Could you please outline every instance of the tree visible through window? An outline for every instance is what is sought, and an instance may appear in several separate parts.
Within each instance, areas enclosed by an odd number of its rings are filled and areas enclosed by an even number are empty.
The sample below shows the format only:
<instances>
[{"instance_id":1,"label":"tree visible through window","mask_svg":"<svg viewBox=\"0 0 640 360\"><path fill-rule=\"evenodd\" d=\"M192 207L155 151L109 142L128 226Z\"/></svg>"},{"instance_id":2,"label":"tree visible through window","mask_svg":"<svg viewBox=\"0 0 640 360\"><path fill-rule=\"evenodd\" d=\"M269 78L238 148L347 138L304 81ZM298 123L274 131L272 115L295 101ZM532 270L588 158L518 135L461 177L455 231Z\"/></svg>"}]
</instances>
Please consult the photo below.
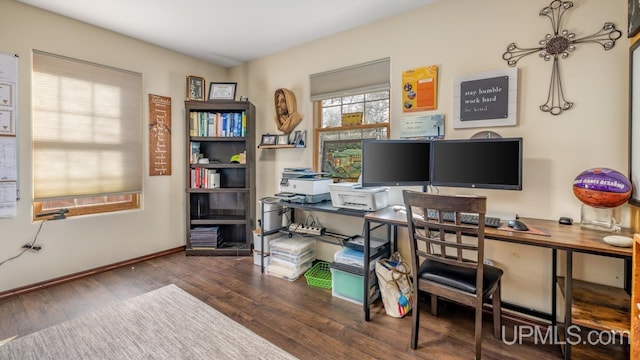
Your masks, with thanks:
<instances>
[{"instance_id":1,"label":"tree visible through window","mask_svg":"<svg viewBox=\"0 0 640 360\"><path fill-rule=\"evenodd\" d=\"M342 126L342 114L363 112L363 124L389 123L389 90L370 93L365 93L356 95L352 95L322 100L322 118L321 127L324 128Z\"/></svg>"},{"instance_id":2,"label":"tree visible through window","mask_svg":"<svg viewBox=\"0 0 640 360\"><path fill-rule=\"evenodd\" d=\"M142 187L142 83L141 74L42 52L34 51L32 75L34 199L34 217L39 213L61 208L68 208L71 215L116 211L139 207Z\"/></svg>"},{"instance_id":3,"label":"tree visible through window","mask_svg":"<svg viewBox=\"0 0 640 360\"><path fill-rule=\"evenodd\" d=\"M361 144L360 140L372 138L377 139L384 139L389 138L389 90L368 93L354 94L321 100L319 114L321 118L316 120L319 126L316 130L316 167L320 170L341 181L357 181L360 170L360 158ZM362 113L362 125L343 126L342 115L350 113ZM335 159L336 155L340 156L341 162ZM340 147L344 147L341 152Z\"/></svg>"}]
</instances>

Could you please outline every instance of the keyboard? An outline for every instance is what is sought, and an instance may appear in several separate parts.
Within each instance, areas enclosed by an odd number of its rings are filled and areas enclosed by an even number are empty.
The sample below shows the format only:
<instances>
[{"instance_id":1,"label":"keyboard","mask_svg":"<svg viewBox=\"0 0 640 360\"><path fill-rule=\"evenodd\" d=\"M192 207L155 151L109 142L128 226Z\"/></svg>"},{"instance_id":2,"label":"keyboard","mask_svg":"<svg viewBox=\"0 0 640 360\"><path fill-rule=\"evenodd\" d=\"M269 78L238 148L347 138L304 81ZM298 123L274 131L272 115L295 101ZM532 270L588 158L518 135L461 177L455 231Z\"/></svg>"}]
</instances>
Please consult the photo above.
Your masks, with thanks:
<instances>
[{"instance_id":1,"label":"keyboard","mask_svg":"<svg viewBox=\"0 0 640 360\"><path fill-rule=\"evenodd\" d=\"M479 216L474 214L461 214L460 219L461 223L467 224L478 225L479 221ZM501 226L501 218L495 217L485 216L485 226L488 227L497 228ZM455 220L453 212L443 212L443 220L452 222ZM437 213L433 210L429 210L428 216L433 219L437 218Z\"/></svg>"}]
</instances>

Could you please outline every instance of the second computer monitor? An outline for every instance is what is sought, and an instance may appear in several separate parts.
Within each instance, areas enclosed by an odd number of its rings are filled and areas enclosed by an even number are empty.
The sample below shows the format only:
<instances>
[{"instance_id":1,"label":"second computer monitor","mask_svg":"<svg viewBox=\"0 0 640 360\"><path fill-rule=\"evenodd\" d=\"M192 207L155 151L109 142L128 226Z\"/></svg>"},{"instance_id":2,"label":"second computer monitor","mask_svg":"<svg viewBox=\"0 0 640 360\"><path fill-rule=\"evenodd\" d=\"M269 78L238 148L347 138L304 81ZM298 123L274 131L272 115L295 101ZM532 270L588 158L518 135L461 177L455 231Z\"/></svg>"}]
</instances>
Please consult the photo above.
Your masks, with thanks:
<instances>
[{"instance_id":1,"label":"second computer monitor","mask_svg":"<svg viewBox=\"0 0 640 360\"><path fill-rule=\"evenodd\" d=\"M522 190L522 138L499 138L497 139L442 140L433 142L431 148L431 185L441 186L518 190Z\"/></svg>"}]
</instances>

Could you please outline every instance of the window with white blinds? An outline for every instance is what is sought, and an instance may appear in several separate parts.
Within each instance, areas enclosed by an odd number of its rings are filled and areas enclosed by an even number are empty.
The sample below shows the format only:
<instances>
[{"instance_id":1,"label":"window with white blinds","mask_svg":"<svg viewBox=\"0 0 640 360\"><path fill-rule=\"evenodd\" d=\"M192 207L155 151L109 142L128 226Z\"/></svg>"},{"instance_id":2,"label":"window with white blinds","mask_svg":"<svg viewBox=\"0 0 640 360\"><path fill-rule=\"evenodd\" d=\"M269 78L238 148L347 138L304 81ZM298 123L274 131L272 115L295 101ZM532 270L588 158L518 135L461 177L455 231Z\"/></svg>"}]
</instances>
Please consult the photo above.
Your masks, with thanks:
<instances>
[{"instance_id":1,"label":"window with white blinds","mask_svg":"<svg viewBox=\"0 0 640 360\"><path fill-rule=\"evenodd\" d=\"M34 202L58 200L63 201L86 197L117 196L141 193L143 168L142 149L142 78L141 74L39 51L33 52L32 93Z\"/></svg>"},{"instance_id":2,"label":"window with white blinds","mask_svg":"<svg viewBox=\"0 0 640 360\"><path fill-rule=\"evenodd\" d=\"M341 174L347 172L340 169L334 169L334 164L330 164L330 159L325 157L325 145L338 143L353 144L353 140L358 140L371 138L378 139L389 138L390 100L390 58L385 58L329 71L310 75L310 100L314 102L314 164L315 168L329 173L331 177L345 179ZM361 122L355 125L343 126L343 115L360 114ZM355 157L354 164L349 163L346 167L357 169L360 165ZM349 171L348 180L357 181L357 176L351 179L353 174Z\"/></svg>"},{"instance_id":3,"label":"window with white blinds","mask_svg":"<svg viewBox=\"0 0 640 360\"><path fill-rule=\"evenodd\" d=\"M388 91L390 88L390 58L385 58L364 63L333 70L310 75L310 93L311 101L317 101L346 96L354 94L371 93L382 91Z\"/></svg>"}]
</instances>

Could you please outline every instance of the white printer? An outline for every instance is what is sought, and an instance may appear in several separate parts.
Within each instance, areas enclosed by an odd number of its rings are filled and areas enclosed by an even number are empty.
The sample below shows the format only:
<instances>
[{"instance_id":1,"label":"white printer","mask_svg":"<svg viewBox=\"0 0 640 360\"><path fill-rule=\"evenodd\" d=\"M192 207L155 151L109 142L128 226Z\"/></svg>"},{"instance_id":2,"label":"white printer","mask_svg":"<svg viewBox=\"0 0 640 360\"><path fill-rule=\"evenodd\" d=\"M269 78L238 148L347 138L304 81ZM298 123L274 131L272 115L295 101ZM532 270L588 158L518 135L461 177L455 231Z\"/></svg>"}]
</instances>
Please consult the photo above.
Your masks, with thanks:
<instances>
[{"instance_id":1,"label":"white printer","mask_svg":"<svg viewBox=\"0 0 640 360\"><path fill-rule=\"evenodd\" d=\"M332 204L335 207L347 208L356 210L375 211L388 206L388 187L362 187L360 183L348 182L329 184Z\"/></svg>"},{"instance_id":2,"label":"white printer","mask_svg":"<svg viewBox=\"0 0 640 360\"><path fill-rule=\"evenodd\" d=\"M323 173L314 172L307 168L285 168L282 174L282 178L279 185L279 193L274 196L286 201L304 203L316 203L329 200L331 199L329 192L329 185L333 183L333 179L320 177Z\"/></svg>"}]
</instances>

